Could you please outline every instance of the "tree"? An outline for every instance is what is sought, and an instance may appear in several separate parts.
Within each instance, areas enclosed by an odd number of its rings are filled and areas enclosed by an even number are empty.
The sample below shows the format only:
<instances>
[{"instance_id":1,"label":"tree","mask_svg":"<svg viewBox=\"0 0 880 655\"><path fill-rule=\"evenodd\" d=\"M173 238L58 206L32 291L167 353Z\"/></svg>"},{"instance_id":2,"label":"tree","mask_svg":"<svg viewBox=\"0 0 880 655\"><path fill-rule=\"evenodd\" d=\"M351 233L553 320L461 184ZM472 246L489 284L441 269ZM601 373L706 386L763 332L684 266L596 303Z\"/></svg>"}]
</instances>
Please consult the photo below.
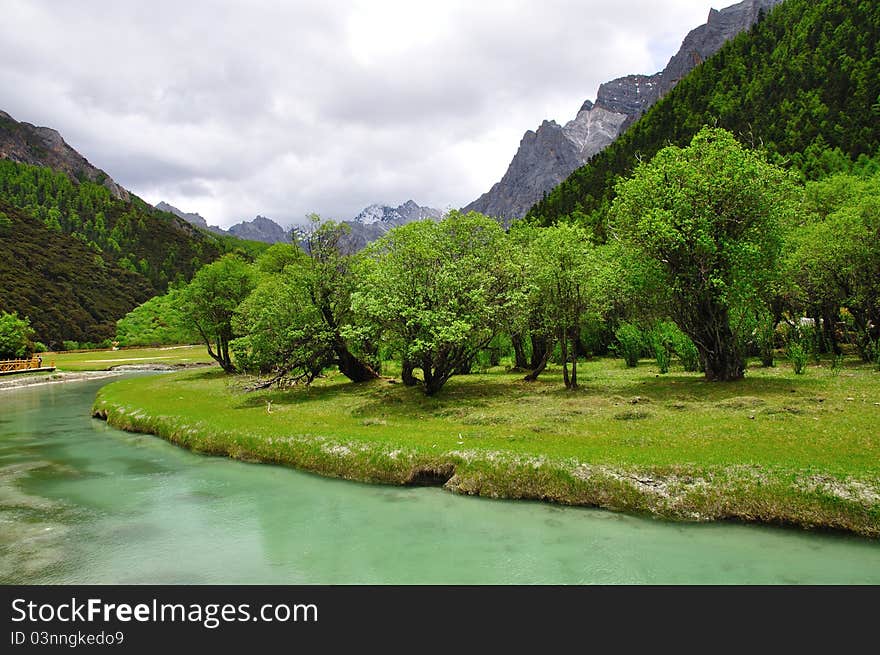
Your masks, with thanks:
<instances>
[{"instance_id":1,"label":"tree","mask_svg":"<svg viewBox=\"0 0 880 655\"><path fill-rule=\"evenodd\" d=\"M826 339L835 342L833 327L842 307L847 309L855 330L857 350L865 361L875 358L880 326L880 173L864 180L845 173L807 186L807 221L790 235L784 267L788 284L786 298L792 310L822 320Z\"/></svg>"},{"instance_id":2,"label":"tree","mask_svg":"<svg viewBox=\"0 0 880 655\"><path fill-rule=\"evenodd\" d=\"M0 310L0 360L26 358L33 350L33 344L31 340L34 335L34 331L30 326L28 318L20 318L16 312L8 313Z\"/></svg>"},{"instance_id":3,"label":"tree","mask_svg":"<svg viewBox=\"0 0 880 655\"><path fill-rule=\"evenodd\" d=\"M368 333L352 323L351 296L355 284L351 267L354 258L346 246L347 226L330 221L323 222L317 215L310 215L310 225L297 231L301 247L277 243L260 256L254 265L261 277L259 285L239 307L233 325L242 336L231 345L237 362L244 370L271 375L270 379L256 384L252 388L263 388L274 385L302 382L309 384L328 366L334 365L353 382L362 382L378 378L378 364Z\"/></svg>"},{"instance_id":4,"label":"tree","mask_svg":"<svg viewBox=\"0 0 880 655\"><path fill-rule=\"evenodd\" d=\"M323 327L331 333L335 362L341 372L353 382L363 382L378 378L380 365L370 331L354 324L351 308L351 296L357 284L352 268L356 259L348 238L350 228L346 225L330 221L322 221L317 214L311 214L309 226L301 232L300 244L308 255L302 268L295 273L299 276L299 283L306 287L311 302L323 323Z\"/></svg>"},{"instance_id":5,"label":"tree","mask_svg":"<svg viewBox=\"0 0 880 655\"><path fill-rule=\"evenodd\" d=\"M230 343L234 337L232 319L236 309L245 299L255 286L255 275L250 265L237 255L229 254L216 261L201 268L181 295L180 310L187 320L197 331L207 346L209 355L218 362L226 373L234 373L236 369L230 355Z\"/></svg>"},{"instance_id":6,"label":"tree","mask_svg":"<svg viewBox=\"0 0 880 655\"><path fill-rule=\"evenodd\" d=\"M421 369L422 379L414 378L428 395L436 394L456 371L463 370L499 331L505 315L518 309L522 302L522 293L512 282L514 275L508 252L507 237L498 222L474 212L467 214L453 211L441 222L422 221L395 228L367 249L360 270L358 291L352 295L352 307L387 338L398 343L404 364Z\"/></svg>"},{"instance_id":7,"label":"tree","mask_svg":"<svg viewBox=\"0 0 880 655\"><path fill-rule=\"evenodd\" d=\"M573 225L563 224L557 226L534 230L534 236L528 246L527 283L532 332L547 342L541 359L525 380L534 381L543 370L555 343L560 344L563 364L563 378L566 388L577 389L577 356L580 345L580 333L587 309L591 302L588 292L596 263L589 231ZM572 367L570 376L568 368L569 361Z\"/></svg>"},{"instance_id":8,"label":"tree","mask_svg":"<svg viewBox=\"0 0 880 655\"><path fill-rule=\"evenodd\" d=\"M259 374L272 374L268 380L254 384L253 389L266 388L273 385L303 382L308 385L327 367L336 362L334 331L328 328L310 295L308 286L302 283L302 276L287 266L287 272L266 277L238 308L233 324L237 332L244 335L234 340L231 345L237 366L243 370ZM302 267L295 271L301 273Z\"/></svg>"},{"instance_id":9,"label":"tree","mask_svg":"<svg viewBox=\"0 0 880 655\"><path fill-rule=\"evenodd\" d=\"M670 146L660 151L654 159L637 167L632 177L619 183L611 212L611 233L638 248L662 267L670 293L670 313L679 328L690 337L698 349L706 380L737 380L745 374L743 318L757 306L767 305L777 266L784 230L792 215L799 190L788 173L770 164L756 153L743 148L728 131L703 127L686 148Z\"/></svg>"}]
</instances>

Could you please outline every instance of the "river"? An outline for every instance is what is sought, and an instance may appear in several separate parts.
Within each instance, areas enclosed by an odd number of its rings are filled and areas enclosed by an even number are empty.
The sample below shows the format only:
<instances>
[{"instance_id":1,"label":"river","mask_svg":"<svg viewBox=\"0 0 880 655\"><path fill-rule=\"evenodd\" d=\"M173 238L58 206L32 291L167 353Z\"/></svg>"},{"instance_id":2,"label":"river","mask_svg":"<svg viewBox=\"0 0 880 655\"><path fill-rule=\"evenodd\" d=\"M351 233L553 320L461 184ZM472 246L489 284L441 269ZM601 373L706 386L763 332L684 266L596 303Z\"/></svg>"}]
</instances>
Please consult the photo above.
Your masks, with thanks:
<instances>
[{"instance_id":1,"label":"river","mask_svg":"<svg viewBox=\"0 0 880 655\"><path fill-rule=\"evenodd\" d=\"M124 433L88 416L101 380L19 389L0 393L0 583L30 584L43 583L193 584L222 583L326 584L345 583L591 584L596 583L880 583L880 543L859 538L770 527L729 524L677 524L597 510L453 496L439 489L382 487L328 479L293 470L192 454L151 436Z\"/></svg>"}]
</instances>

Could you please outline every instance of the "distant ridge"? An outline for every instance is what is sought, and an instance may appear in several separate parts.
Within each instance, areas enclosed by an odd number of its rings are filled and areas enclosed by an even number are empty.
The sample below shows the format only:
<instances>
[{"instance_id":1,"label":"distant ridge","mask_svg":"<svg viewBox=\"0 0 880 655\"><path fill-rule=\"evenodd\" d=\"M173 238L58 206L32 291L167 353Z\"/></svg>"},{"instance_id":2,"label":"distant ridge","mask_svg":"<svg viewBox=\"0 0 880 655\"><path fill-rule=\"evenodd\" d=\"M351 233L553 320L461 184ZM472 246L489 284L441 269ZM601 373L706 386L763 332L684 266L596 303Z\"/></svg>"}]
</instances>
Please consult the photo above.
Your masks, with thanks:
<instances>
[{"instance_id":1,"label":"distant ridge","mask_svg":"<svg viewBox=\"0 0 880 655\"><path fill-rule=\"evenodd\" d=\"M391 207L387 205L373 204L366 207L353 220L341 221L351 229L348 238L349 246L355 250L360 250L370 243L380 238L394 227L421 220L440 220L445 213L438 209L420 206L411 199L396 207Z\"/></svg>"}]
</instances>

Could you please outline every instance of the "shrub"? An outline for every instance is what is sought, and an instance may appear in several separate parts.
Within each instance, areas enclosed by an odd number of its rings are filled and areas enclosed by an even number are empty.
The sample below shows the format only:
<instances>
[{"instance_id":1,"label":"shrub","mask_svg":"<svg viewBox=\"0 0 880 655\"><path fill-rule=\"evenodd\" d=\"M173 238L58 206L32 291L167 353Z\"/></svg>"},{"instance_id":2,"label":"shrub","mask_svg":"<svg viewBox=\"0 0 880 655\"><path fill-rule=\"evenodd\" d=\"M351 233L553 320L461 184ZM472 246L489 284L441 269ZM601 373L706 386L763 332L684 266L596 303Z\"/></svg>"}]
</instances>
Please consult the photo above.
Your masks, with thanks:
<instances>
[{"instance_id":1,"label":"shrub","mask_svg":"<svg viewBox=\"0 0 880 655\"><path fill-rule=\"evenodd\" d=\"M0 360L25 358L32 350L31 338L35 335L27 317L20 318L16 312L8 313L0 310Z\"/></svg>"},{"instance_id":2,"label":"shrub","mask_svg":"<svg viewBox=\"0 0 880 655\"><path fill-rule=\"evenodd\" d=\"M786 350L786 355L792 365L795 374L799 375L804 373L809 357L809 351L800 340L794 338L789 341Z\"/></svg>"},{"instance_id":3,"label":"shrub","mask_svg":"<svg viewBox=\"0 0 880 655\"><path fill-rule=\"evenodd\" d=\"M679 330L672 322L661 322L654 327L647 335L649 343L655 357L660 373L664 374L668 373L675 342Z\"/></svg>"},{"instance_id":4,"label":"shrub","mask_svg":"<svg viewBox=\"0 0 880 655\"><path fill-rule=\"evenodd\" d=\"M72 350L79 350L80 345L77 341L69 340L65 340L62 342L63 350L67 351Z\"/></svg>"},{"instance_id":5,"label":"shrub","mask_svg":"<svg viewBox=\"0 0 880 655\"><path fill-rule=\"evenodd\" d=\"M686 372L696 372L701 370L699 352L691 339L681 331L677 330L673 346L675 354L677 355L681 364Z\"/></svg>"},{"instance_id":6,"label":"shrub","mask_svg":"<svg viewBox=\"0 0 880 655\"><path fill-rule=\"evenodd\" d=\"M642 332L636 325L629 323L622 323L615 332L617 343L616 351L624 360L627 367L637 367L645 342Z\"/></svg>"},{"instance_id":7,"label":"shrub","mask_svg":"<svg viewBox=\"0 0 880 655\"><path fill-rule=\"evenodd\" d=\"M43 342L35 341L33 345L33 349L35 353L43 353L48 351L47 347Z\"/></svg>"},{"instance_id":8,"label":"shrub","mask_svg":"<svg viewBox=\"0 0 880 655\"><path fill-rule=\"evenodd\" d=\"M773 367L775 363L774 360L775 350L776 328L775 321L771 315L768 313L758 317L754 333L757 349L763 366L768 367Z\"/></svg>"}]
</instances>

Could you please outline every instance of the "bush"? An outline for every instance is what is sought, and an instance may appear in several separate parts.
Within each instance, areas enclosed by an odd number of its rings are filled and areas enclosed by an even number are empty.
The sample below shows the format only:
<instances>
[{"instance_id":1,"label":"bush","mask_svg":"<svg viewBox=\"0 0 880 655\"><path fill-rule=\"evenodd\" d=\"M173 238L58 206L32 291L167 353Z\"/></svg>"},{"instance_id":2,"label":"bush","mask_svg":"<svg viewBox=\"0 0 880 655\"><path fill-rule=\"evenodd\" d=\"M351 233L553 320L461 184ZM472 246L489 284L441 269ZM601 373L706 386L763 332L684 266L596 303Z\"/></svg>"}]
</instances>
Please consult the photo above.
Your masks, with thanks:
<instances>
[{"instance_id":1,"label":"bush","mask_svg":"<svg viewBox=\"0 0 880 655\"><path fill-rule=\"evenodd\" d=\"M697 372L701 370L699 352L691 339L685 334L678 329L673 345L675 354L677 355L681 364L686 372Z\"/></svg>"},{"instance_id":2,"label":"bush","mask_svg":"<svg viewBox=\"0 0 880 655\"><path fill-rule=\"evenodd\" d=\"M775 321L771 315L768 313L758 317L757 323L754 334L758 352L764 367L773 367L775 363L774 360L775 350L776 328Z\"/></svg>"},{"instance_id":3,"label":"bush","mask_svg":"<svg viewBox=\"0 0 880 655\"><path fill-rule=\"evenodd\" d=\"M649 343L655 357L660 373L664 374L668 373L671 359L674 349L674 344L679 332L678 328L672 322L661 322L654 327L647 335Z\"/></svg>"},{"instance_id":4,"label":"bush","mask_svg":"<svg viewBox=\"0 0 880 655\"><path fill-rule=\"evenodd\" d=\"M809 349L803 345L802 341L796 338L792 338L789 342L786 349L786 355L792 365L795 374L799 375L804 373L809 357Z\"/></svg>"},{"instance_id":5,"label":"bush","mask_svg":"<svg viewBox=\"0 0 880 655\"><path fill-rule=\"evenodd\" d=\"M63 350L67 351L72 350L77 350L80 348L80 344L76 341L69 340L65 340L62 342Z\"/></svg>"},{"instance_id":6,"label":"bush","mask_svg":"<svg viewBox=\"0 0 880 655\"><path fill-rule=\"evenodd\" d=\"M0 310L0 360L19 359L28 356L32 350L31 339L34 335L34 331L30 326L28 317L20 318L16 312L8 313Z\"/></svg>"},{"instance_id":7,"label":"bush","mask_svg":"<svg viewBox=\"0 0 880 655\"><path fill-rule=\"evenodd\" d=\"M35 353L43 353L48 351L47 346L41 342L35 341L33 345L33 349Z\"/></svg>"},{"instance_id":8,"label":"bush","mask_svg":"<svg viewBox=\"0 0 880 655\"><path fill-rule=\"evenodd\" d=\"M636 367L645 344L645 340L641 331L636 325L629 323L622 323L615 332L617 343L615 350L624 360L627 367Z\"/></svg>"}]
</instances>

